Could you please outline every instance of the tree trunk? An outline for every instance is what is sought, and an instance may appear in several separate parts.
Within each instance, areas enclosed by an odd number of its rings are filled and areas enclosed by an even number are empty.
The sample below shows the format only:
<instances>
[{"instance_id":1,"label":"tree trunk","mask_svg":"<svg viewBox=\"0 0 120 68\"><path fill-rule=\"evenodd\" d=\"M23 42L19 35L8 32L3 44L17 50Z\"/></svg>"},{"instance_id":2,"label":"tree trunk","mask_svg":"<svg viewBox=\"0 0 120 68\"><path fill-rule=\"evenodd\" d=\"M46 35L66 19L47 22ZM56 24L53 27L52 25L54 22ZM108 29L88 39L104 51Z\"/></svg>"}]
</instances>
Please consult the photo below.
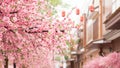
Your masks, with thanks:
<instances>
[{"instance_id":1,"label":"tree trunk","mask_svg":"<svg viewBox=\"0 0 120 68\"><path fill-rule=\"evenodd\" d=\"M4 62L5 60L4 68L8 68L8 57L5 57Z\"/></svg>"},{"instance_id":2,"label":"tree trunk","mask_svg":"<svg viewBox=\"0 0 120 68\"><path fill-rule=\"evenodd\" d=\"M16 68L16 63L13 63L13 68Z\"/></svg>"}]
</instances>

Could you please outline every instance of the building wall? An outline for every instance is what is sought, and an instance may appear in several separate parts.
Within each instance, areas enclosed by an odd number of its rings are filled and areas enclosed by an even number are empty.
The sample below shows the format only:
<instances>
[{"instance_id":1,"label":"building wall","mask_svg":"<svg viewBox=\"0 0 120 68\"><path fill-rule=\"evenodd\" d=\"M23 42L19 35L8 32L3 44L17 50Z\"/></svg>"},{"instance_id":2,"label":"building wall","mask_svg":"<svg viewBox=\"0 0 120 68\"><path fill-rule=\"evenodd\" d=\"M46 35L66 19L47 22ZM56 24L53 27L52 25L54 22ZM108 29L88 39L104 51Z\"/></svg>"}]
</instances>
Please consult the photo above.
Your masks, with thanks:
<instances>
[{"instance_id":1,"label":"building wall","mask_svg":"<svg viewBox=\"0 0 120 68\"><path fill-rule=\"evenodd\" d=\"M106 30L104 21L108 18L109 18L109 17L115 10L117 8L120 7L120 0L103 0L103 37L105 35L110 31L112 30ZM102 47L103 55L105 56L112 52L118 51L118 49L120 53L120 36L119 38L112 40L111 43L104 44L100 44L100 47ZM85 52L82 56L83 59L81 60L80 64L80 68L84 67L83 66L83 65L92 60L95 58L99 57L100 55L100 50L98 46L98 50L96 50L90 53L89 52L93 50L88 48L89 50ZM97 30L98 26L97 28L98 23L99 22L93 24L93 41L98 39L98 28ZM114 3L113 5L113 1L116 1L115 5ZM116 6L117 4L117 7L116 8L113 6ZM89 33L88 36L91 36ZM89 46L89 45L90 44L86 45ZM86 31L89 32L91 31ZM88 29L90 29L89 27ZM89 41L88 39L87 41Z\"/></svg>"},{"instance_id":2,"label":"building wall","mask_svg":"<svg viewBox=\"0 0 120 68\"><path fill-rule=\"evenodd\" d=\"M96 40L98 39L98 18L93 25L93 39Z\"/></svg>"},{"instance_id":3,"label":"building wall","mask_svg":"<svg viewBox=\"0 0 120 68\"><path fill-rule=\"evenodd\" d=\"M115 51L120 50L120 38L118 38L112 41L113 47L114 52Z\"/></svg>"},{"instance_id":4,"label":"building wall","mask_svg":"<svg viewBox=\"0 0 120 68\"><path fill-rule=\"evenodd\" d=\"M107 34L110 30L106 30L105 28L105 24L104 23L108 17L112 14L112 0L103 0L103 18L102 16L103 22L103 35Z\"/></svg>"}]
</instances>

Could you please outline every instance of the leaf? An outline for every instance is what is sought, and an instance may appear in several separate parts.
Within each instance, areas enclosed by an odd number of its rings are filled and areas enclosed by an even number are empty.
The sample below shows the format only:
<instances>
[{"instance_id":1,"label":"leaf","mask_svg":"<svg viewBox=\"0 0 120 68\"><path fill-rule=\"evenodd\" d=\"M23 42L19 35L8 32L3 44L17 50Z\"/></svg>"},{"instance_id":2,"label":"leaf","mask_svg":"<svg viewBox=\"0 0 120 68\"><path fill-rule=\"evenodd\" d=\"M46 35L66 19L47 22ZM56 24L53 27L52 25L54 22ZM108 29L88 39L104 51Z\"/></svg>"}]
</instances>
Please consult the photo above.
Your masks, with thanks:
<instances>
[{"instance_id":1,"label":"leaf","mask_svg":"<svg viewBox=\"0 0 120 68\"><path fill-rule=\"evenodd\" d=\"M58 12L55 10L54 10L52 11L52 15L54 15Z\"/></svg>"},{"instance_id":2,"label":"leaf","mask_svg":"<svg viewBox=\"0 0 120 68\"><path fill-rule=\"evenodd\" d=\"M57 61L60 61L61 60L60 56L59 56L55 57L56 62Z\"/></svg>"},{"instance_id":3,"label":"leaf","mask_svg":"<svg viewBox=\"0 0 120 68\"><path fill-rule=\"evenodd\" d=\"M68 41L66 41L66 43L68 46L69 48L71 45L69 41Z\"/></svg>"},{"instance_id":4,"label":"leaf","mask_svg":"<svg viewBox=\"0 0 120 68\"><path fill-rule=\"evenodd\" d=\"M82 40L78 39L76 40L76 44L80 43L80 41Z\"/></svg>"},{"instance_id":5,"label":"leaf","mask_svg":"<svg viewBox=\"0 0 120 68\"><path fill-rule=\"evenodd\" d=\"M53 4L54 8L56 6L62 4L61 0L49 0L52 6Z\"/></svg>"},{"instance_id":6,"label":"leaf","mask_svg":"<svg viewBox=\"0 0 120 68\"><path fill-rule=\"evenodd\" d=\"M65 60L68 60L69 57L66 55L64 56Z\"/></svg>"}]
</instances>

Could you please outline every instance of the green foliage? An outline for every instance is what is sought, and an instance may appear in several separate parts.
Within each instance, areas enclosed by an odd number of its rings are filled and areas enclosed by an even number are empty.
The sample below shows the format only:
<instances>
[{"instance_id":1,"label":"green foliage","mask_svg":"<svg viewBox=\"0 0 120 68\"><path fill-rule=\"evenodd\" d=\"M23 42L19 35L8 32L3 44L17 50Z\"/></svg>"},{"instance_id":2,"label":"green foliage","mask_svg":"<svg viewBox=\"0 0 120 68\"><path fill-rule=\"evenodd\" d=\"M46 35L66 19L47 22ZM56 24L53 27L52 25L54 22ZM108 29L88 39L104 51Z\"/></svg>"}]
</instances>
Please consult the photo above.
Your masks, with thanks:
<instances>
[{"instance_id":1,"label":"green foliage","mask_svg":"<svg viewBox=\"0 0 120 68\"><path fill-rule=\"evenodd\" d=\"M49 0L49 1L51 4L52 5L55 7L56 6L62 4L62 1L60 0Z\"/></svg>"},{"instance_id":2,"label":"green foliage","mask_svg":"<svg viewBox=\"0 0 120 68\"><path fill-rule=\"evenodd\" d=\"M82 41L79 39L78 39L76 40L76 44L78 44Z\"/></svg>"},{"instance_id":3,"label":"green foliage","mask_svg":"<svg viewBox=\"0 0 120 68\"><path fill-rule=\"evenodd\" d=\"M66 55L64 56L65 60L68 60L69 57Z\"/></svg>"},{"instance_id":4,"label":"green foliage","mask_svg":"<svg viewBox=\"0 0 120 68\"><path fill-rule=\"evenodd\" d=\"M54 9L53 8L52 15L54 15L58 12Z\"/></svg>"},{"instance_id":5,"label":"green foliage","mask_svg":"<svg viewBox=\"0 0 120 68\"><path fill-rule=\"evenodd\" d=\"M55 57L56 62L57 61L60 61L61 60L60 56L59 56Z\"/></svg>"},{"instance_id":6,"label":"green foliage","mask_svg":"<svg viewBox=\"0 0 120 68\"><path fill-rule=\"evenodd\" d=\"M66 44L69 48L71 45L69 41L67 39Z\"/></svg>"}]
</instances>

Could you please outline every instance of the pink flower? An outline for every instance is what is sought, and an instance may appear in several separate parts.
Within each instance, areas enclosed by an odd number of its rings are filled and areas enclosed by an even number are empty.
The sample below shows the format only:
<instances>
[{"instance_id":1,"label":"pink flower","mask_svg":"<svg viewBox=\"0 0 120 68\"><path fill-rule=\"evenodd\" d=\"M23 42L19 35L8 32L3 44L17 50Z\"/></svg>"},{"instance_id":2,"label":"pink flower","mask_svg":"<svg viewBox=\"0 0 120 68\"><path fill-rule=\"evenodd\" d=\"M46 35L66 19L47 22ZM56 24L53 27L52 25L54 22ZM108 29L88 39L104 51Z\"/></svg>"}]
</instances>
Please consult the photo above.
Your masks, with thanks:
<instances>
[{"instance_id":1,"label":"pink flower","mask_svg":"<svg viewBox=\"0 0 120 68\"><path fill-rule=\"evenodd\" d=\"M120 68L120 53L119 53L113 52L115 53L112 53L107 56L99 58L93 59L95 60L90 61L86 64L85 64L83 68L112 68L110 67L115 68Z\"/></svg>"}]
</instances>

